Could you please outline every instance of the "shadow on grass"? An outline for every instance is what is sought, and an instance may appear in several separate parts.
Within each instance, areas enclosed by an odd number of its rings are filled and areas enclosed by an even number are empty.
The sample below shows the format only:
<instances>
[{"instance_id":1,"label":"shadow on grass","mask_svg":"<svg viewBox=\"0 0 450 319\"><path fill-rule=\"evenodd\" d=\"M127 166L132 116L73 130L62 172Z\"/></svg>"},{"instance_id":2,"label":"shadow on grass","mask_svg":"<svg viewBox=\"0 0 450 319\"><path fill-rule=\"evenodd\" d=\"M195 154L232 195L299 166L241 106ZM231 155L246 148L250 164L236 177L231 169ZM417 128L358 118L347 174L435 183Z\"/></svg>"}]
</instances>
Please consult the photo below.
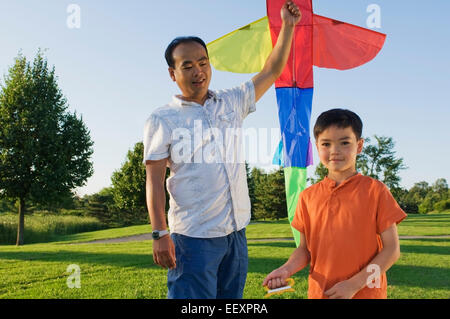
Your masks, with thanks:
<instances>
[{"instance_id":1,"label":"shadow on grass","mask_svg":"<svg viewBox=\"0 0 450 319\"><path fill-rule=\"evenodd\" d=\"M404 244L400 241L400 249L402 253L413 253L426 254L447 255L447 257L450 253L450 248L447 246L422 245L416 245ZM449 242L449 240L447 239L414 239L414 241L427 242L431 243L436 242Z\"/></svg>"},{"instance_id":2,"label":"shadow on grass","mask_svg":"<svg viewBox=\"0 0 450 319\"><path fill-rule=\"evenodd\" d=\"M406 265L395 265L387 271L388 284L391 285L415 287L441 289L449 289L450 285L450 273L448 268L420 266Z\"/></svg>"},{"instance_id":3,"label":"shadow on grass","mask_svg":"<svg viewBox=\"0 0 450 319\"><path fill-rule=\"evenodd\" d=\"M247 245L249 247L263 247L261 246L270 247L287 248L291 248L295 249L296 248L295 243L294 241L290 241L268 242L262 241L260 242L248 242Z\"/></svg>"},{"instance_id":4,"label":"shadow on grass","mask_svg":"<svg viewBox=\"0 0 450 319\"><path fill-rule=\"evenodd\" d=\"M0 259L18 260L25 261L59 262L70 264L95 264L106 265L118 267L156 268L160 269L160 267L154 264L152 255L132 254L104 253L81 252L67 251L59 251L55 252L0 252Z\"/></svg>"}]
</instances>

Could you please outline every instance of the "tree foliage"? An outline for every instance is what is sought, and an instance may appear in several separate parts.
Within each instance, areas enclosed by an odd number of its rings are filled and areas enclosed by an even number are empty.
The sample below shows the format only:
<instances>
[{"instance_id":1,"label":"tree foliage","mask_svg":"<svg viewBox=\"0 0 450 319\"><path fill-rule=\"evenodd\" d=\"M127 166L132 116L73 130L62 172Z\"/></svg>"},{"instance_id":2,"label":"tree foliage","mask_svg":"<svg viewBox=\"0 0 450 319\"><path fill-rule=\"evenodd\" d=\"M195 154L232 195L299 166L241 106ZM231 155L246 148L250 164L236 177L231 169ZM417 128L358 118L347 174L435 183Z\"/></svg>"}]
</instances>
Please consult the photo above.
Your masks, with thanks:
<instances>
[{"instance_id":1,"label":"tree foliage","mask_svg":"<svg viewBox=\"0 0 450 319\"><path fill-rule=\"evenodd\" d=\"M116 207L121 213L121 219L126 223L144 223L149 221L146 203L146 176L145 165L142 163L144 147L142 142L137 142L132 150L128 151L127 155L127 159L120 169L114 172L111 179L113 187L112 190L113 199ZM166 189L166 212L168 211L169 205L169 195ZM166 171L166 180L170 172L168 168Z\"/></svg>"},{"instance_id":2,"label":"tree foliage","mask_svg":"<svg viewBox=\"0 0 450 319\"><path fill-rule=\"evenodd\" d=\"M364 175L374 178L383 182L390 189L398 187L401 179L399 175L400 170L407 169L403 162L403 158L397 158L394 149L395 144L392 138L374 135L376 143L365 146L360 155L358 155L356 168ZM370 144L370 139L366 138L365 142Z\"/></svg>"},{"instance_id":3,"label":"tree foliage","mask_svg":"<svg viewBox=\"0 0 450 319\"><path fill-rule=\"evenodd\" d=\"M82 117L78 117L76 113L67 112L68 103L58 86L55 68L49 69L47 60L39 50L32 64L20 53L15 60L15 64L9 68L8 73L4 78L0 93L0 197L19 200L19 224L17 244L23 244L25 203L31 200L34 203L48 205L56 203L63 198L67 198L72 196L71 192L74 188L83 186L85 182L93 173L92 164L90 158L93 152L89 131L83 122Z\"/></svg>"},{"instance_id":4,"label":"tree foliage","mask_svg":"<svg viewBox=\"0 0 450 319\"><path fill-rule=\"evenodd\" d=\"M252 202L253 210L255 219L278 219L287 217L287 212L285 186L284 173L283 168L281 168L270 173L265 173L261 170L257 168L253 168L251 175L253 179L254 187L254 198Z\"/></svg>"}]
</instances>

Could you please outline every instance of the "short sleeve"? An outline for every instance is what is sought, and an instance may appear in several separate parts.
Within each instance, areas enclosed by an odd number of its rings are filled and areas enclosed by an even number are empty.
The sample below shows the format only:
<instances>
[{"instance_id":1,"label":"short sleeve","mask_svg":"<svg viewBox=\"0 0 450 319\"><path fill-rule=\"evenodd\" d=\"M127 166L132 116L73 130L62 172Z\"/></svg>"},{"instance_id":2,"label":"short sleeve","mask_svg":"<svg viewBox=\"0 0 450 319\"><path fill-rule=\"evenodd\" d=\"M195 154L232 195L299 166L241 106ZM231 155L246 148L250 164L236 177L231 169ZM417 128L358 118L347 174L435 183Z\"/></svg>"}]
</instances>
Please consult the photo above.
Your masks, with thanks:
<instances>
[{"instance_id":1,"label":"short sleeve","mask_svg":"<svg viewBox=\"0 0 450 319\"><path fill-rule=\"evenodd\" d=\"M382 233L394 223L398 224L405 218L407 217L407 214L402 210L389 190L386 185L382 184L379 195L378 202L376 222L377 224L376 230L378 234Z\"/></svg>"},{"instance_id":2,"label":"short sleeve","mask_svg":"<svg viewBox=\"0 0 450 319\"><path fill-rule=\"evenodd\" d=\"M144 129L143 144L144 142L144 156L143 161L144 165L147 160L158 160L163 159L169 157L169 149L171 141L171 131L167 124L160 117L153 113L146 122Z\"/></svg>"},{"instance_id":3,"label":"short sleeve","mask_svg":"<svg viewBox=\"0 0 450 319\"><path fill-rule=\"evenodd\" d=\"M293 220L292 221L291 226L298 230L300 232L304 234L305 234L305 221L307 213L306 202L305 204L304 198L305 197L301 195L305 192L301 192L299 196L299 197L296 209Z\"/></svg>"},{"instance_id":4,"label":"short sleeve","mask_svg":"<svg viewBox=\"0 0 450 319\"><path fill-rule=\"evenodd\" d=\"M237 97L236 102L235 109L240 116L241 120L245 119L252 112L256 111L255 98L255 90L254 85L252 79L238 86L234 91Z\"/></svg>"}]
</instances>

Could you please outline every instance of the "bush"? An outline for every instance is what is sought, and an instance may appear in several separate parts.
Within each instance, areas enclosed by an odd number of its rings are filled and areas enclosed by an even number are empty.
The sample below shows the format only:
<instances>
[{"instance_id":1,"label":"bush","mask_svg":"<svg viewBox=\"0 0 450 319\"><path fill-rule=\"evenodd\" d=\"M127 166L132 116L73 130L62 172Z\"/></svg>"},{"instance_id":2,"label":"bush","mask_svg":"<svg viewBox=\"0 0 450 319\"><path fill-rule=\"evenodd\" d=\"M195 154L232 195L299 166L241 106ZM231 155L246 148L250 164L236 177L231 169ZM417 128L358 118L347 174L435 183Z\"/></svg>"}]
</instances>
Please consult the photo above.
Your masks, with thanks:
<instances>
[{"instance_id":1,"label":"bush","mask_svg":"<svg viewBox=\"0 0 450 319\"><path fill-rule=\"evenodd\" d=\"M439 212L443 211L448 210L450 209L450 199L445 199L447 200L438 201L440 202L435 203L433 207L434 209L435 210Z\"/></svg>"}]
</instances>

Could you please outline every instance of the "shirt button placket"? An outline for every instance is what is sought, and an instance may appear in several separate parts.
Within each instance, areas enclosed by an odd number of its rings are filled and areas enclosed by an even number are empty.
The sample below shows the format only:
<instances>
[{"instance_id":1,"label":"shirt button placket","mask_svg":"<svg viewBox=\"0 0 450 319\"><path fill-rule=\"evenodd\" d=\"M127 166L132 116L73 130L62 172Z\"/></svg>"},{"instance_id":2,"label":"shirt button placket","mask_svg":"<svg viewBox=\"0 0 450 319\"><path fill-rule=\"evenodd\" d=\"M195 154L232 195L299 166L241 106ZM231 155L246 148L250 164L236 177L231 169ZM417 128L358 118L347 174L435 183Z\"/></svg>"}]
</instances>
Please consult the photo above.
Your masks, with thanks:
<instances>
[{"instance_id":1,"label":"shirt button placket","mask_svg":"<svg viewBox=\"0 0 450 319\"><path fill-rule=\"evenodd\" d=\"M228 186L230 191L231 200L233 213L233 224L235 228L236 231L237 227L237 218L235 215L236 211L234 203L234 191L232 185L232 179L230 178L230 174L227 167L226 162L225 164L224 154L221 153L216 141L218 139L214 139L215 150L219 155L220 153L221 164L223 165L227 178L228 182ZM205 108L203 108L203 113L205 117L206 118L210 129L213 127L211 118L209 114ZM225 152L225 147L224 145L223 151ZM224 141L225 137L225 135L222 140Z\"/></svg>"}]
</instances>

